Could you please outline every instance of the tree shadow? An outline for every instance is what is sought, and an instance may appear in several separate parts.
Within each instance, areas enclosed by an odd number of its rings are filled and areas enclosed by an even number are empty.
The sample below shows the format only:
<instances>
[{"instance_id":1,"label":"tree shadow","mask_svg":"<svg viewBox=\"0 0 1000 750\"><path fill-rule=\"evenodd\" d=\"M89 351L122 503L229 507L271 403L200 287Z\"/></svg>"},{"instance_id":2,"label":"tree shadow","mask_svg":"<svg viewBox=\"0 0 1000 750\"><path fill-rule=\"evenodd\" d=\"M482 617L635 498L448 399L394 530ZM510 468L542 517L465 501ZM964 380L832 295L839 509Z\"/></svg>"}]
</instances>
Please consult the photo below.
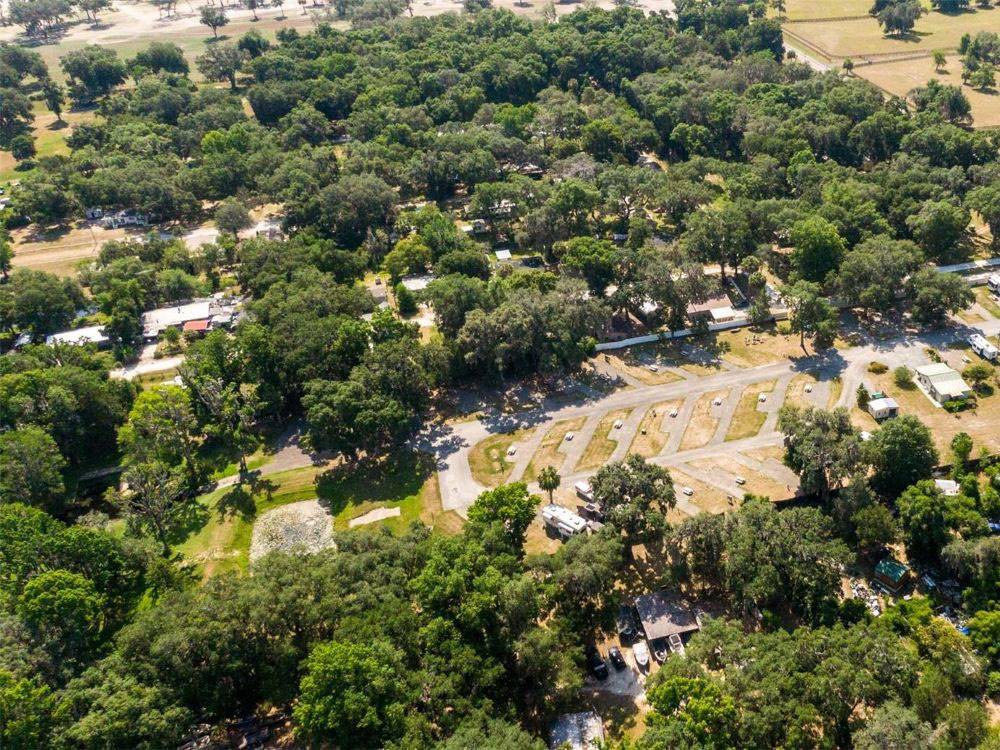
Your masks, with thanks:
<instances>
[{"instance_id":1,"label":"tree shadow","mask_svg":"<svg viewBox=\"0 0 1000 750\"><path fill-rule=\"evenodd\" d=\"M277 487L273 481L259 476L257 472L252 472L246 476L244 483L235 485L218 500L216 507L216 513L220 519L238 517L246 522L255 518L258 501L270 502Z\"/></svg>"},{"instance_id":2,"label":"tree shadow","mask_svg":"<svg viewBox=\"0 0 1000 750\"><path fill-rule=\"evenodd\" d=\"M356 462L339 464L319 475L316 481L316 491L319 502L333 515L337 515L350 505L356 505L367 502L396 502L420 492L426 480L435 470L435 458L427 453L407 450L403 450L381 458L364 458Z\"/></svg>"},{"instance_id":3,"label":"tree shadow","mask_svg":"<svg viewBox=\"0 0 1000 750\"><path fill-rule=\"evenodd\" d=\"M171 545L179 544L195 533L202 529L207 523L209 519L209 511L204 505L191 499L180 506L166 541Z\"/></svg>"}]
</instances>

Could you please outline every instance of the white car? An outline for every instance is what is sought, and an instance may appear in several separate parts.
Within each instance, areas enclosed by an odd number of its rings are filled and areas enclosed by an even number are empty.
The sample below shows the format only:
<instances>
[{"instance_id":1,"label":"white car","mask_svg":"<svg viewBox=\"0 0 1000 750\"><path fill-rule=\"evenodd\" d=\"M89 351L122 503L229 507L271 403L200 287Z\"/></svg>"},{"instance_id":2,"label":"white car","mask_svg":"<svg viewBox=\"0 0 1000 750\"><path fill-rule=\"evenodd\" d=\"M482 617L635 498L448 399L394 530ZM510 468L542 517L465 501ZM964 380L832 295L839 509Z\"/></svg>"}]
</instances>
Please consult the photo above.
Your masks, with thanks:
<instances>
[{"instance_id":1,"label":"white car","mask_svg":"<svg viewBox=\"0 0 1000 750\"><path fill-rule=\"evenodd\" d=\"M720 406L723 402L721 398L715 398L712 403L716 406Z\"/></svg>"},{"instance_id":2,"label":"white car","mask_svg":"<svg viewBox=\"0 0 1000 750\"><path fill-rule=\"evenodd\" d=\"M517 450L515 446L511 446L506 450L506 455L509 457L513 457L516 453Z\"/></svg>"},{"instance_id":3,"label":"white car","mask_svg":"<svg viewBox=\"0 0 1000 750\"><path fill-rule=\"evenodd\" d=\"M567 432L564 439L567 441L571 441L574 439L575 433L573 432Z\"/></svg>"},{"instance_id":4,"label":"white car","mask_svg":"<svg viewBox=\"0 0 1000 750\"><path fill-rule=\"evenodd\" d=\"M650 372L658 372L659 368L656 364L651 364L647 366L647 368Z\"/></svg>"},{"instance_id":5,"label":"white car","mask_svg":"<svg viewBox=\"0 0 1000 750\"><path fill-rule=\"evenodd\" d=\"M691 487L685 486L682 491L684 495L688 496L692 496L694 494L694 490Z\"/></svg>"},{"instance_id":6,"label":"white car","mask_svg":"<svg viewBox=\"0 0 1000 750\"><path fill-rule=\"evenodd\" d=\"M637 664L640 668L644 668L648 667L650 660L650 654L647 645L644 641L638 641L633 644L632 648L634 657Z\"/></svg>"},{"instance_id":7,"label":"white car","mask_svg":"<svg viewBox=\"0 0 1000 750\"><path fill-rule=\"evenodd\" d=\"M616 420L613 425L614 429L621 429L623 425L623 421L621 420Z\"/></svg>"},{"instance_id":8,"label":"white car","mask_svg":"<svg viewBox=\"0 0 1000 750\"><path fill-rule=\"evenodd\" d=\"M761 404L762 403L766 402L767 398L766 394L761 394L759 395L758 400Z\"/></svg>"},{"instance_id":9,"label":"white car","mask_svg":"<svg viewBox=\"0 0 1000 750\"><path fill-rule=\"evenodd\" d=\"M670 412L670 416L671 418L675 418L679 415L677 414L679 413L677 409L672 409Z\"/></svg>"},{"instance_id":10,"label":"white car","mask_svg":"<svg viewBox=\"0 0 1000 750\"><path fill-rule=\"evenodd\" d=\"M738 485L742 486L742 485L746 484L746 478L745 478L741 476L737 476L735 479L735 483Z\"/></svg>"}]
</instances>

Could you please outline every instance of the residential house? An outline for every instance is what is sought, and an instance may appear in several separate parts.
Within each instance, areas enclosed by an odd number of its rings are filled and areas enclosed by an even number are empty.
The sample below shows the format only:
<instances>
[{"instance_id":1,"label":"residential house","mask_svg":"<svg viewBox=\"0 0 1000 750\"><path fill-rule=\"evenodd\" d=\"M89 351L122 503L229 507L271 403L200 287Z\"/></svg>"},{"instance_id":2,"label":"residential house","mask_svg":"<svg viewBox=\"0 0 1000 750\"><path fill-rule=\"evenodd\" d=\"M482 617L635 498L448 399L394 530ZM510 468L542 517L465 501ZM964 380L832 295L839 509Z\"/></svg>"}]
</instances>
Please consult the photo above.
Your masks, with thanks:
<instances>
[{"instance_id":1,"label":"residential house","mask_svg":"<svg viewBox=\"0 0 1000 750\"><path fill-rule=\"evenodd\" d=\"M662 646L672 635L682 637L700 629L700 622L698 616L682 598L664 591L657 591L636 598L634 604L647 639L653 647L657 647L656 642L663 642Z\"/></svg>"},{"instance_id":2,"label":"residential house","mask_svg":"<svg viewBox=\"0 0 1000 750\"><path fill-rule=\"evenodd\" d=\"M96 344L100 349L109 343L109 338L105 335L103 326L89 326L56 333L46 336L45 343L50 346L61 345L79 346L91 343Z\"/></svg>"},{"instance_id":3,"label":"residential house","mask_svg":"<svg viewBox=\"0 0 1000 750\"><path fill-rule=\"evenodd\" d=\"M941 404L954 400L963 400L973 396L973 390L962 378L960 374L944 363L934 363L916 368L916 379L932 399Z\"/></svg>"},{"instance_id":4,"label":"residential house","mask_svg":"<svg viewBox=\"0 0 1000 750\"><path fill-rule=\"evenodd\" d=\"M906 586L910 579L910 567L892 557L885 557L876 565L875 572L875 580L894 594L897 594Z\"/></svg>"},{"instance_id":5,"label":"residential house","mask_svg":"<svg viewBox=\"0 0 1000 750\"><path fill-rule=\"evenodd\" d=\"M881 421L898 416L899 410L898 403L891 397L882 396L882 397L868 399L867 410L876 421Z\"/></svg>"}]
</instances>

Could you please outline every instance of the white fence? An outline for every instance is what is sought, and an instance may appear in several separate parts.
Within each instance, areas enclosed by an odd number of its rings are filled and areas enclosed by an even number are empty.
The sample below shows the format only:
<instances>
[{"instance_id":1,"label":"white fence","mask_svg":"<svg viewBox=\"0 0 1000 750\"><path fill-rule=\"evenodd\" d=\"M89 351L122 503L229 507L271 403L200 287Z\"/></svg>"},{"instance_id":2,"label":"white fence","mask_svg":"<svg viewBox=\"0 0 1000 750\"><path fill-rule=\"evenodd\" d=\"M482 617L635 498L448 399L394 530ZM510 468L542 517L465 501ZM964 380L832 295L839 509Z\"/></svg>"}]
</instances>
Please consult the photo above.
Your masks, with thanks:
<instances>
[{"instance_id":1,"label":"white fence","mask_svg":"<svg viewBox=\"0 0 1000 750\"><path fill-rule=\"evenodd\" d=\"M601 342L596 345L596 351L602 351L620 349L630 346L683 338L693 335L699 332L692 329L680 329L675 331L666 330L658 333L649 334L616 341ZM746 327L752 324L747 318L711 324L707 326L708 332L716 332ZM772 320L776 321L788 319L788 310L772 311Z\"/></svg>"}]
</instances>

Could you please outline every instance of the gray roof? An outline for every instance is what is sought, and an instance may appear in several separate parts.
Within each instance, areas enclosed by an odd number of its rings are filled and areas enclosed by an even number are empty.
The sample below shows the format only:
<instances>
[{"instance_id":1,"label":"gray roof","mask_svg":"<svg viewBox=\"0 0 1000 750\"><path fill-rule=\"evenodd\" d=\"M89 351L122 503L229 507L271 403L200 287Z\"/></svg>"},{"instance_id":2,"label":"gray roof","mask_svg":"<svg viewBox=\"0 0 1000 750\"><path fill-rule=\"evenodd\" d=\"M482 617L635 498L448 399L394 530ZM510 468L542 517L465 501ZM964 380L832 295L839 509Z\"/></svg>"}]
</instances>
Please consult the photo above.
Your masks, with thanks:
<instances>
[{"instance_id":1,"label":"gray roof","mask_svg":"<svg viewBox=\"0 0 1000 750\"><path fill-rule=\"evenodd\" d=\"M685 602L678 597L661 591L636 597L635 606L647 638L651 640L659 640L674 634L681 634L698 630L700 626L697 616Z\"/></svg>"}]
</instances>

